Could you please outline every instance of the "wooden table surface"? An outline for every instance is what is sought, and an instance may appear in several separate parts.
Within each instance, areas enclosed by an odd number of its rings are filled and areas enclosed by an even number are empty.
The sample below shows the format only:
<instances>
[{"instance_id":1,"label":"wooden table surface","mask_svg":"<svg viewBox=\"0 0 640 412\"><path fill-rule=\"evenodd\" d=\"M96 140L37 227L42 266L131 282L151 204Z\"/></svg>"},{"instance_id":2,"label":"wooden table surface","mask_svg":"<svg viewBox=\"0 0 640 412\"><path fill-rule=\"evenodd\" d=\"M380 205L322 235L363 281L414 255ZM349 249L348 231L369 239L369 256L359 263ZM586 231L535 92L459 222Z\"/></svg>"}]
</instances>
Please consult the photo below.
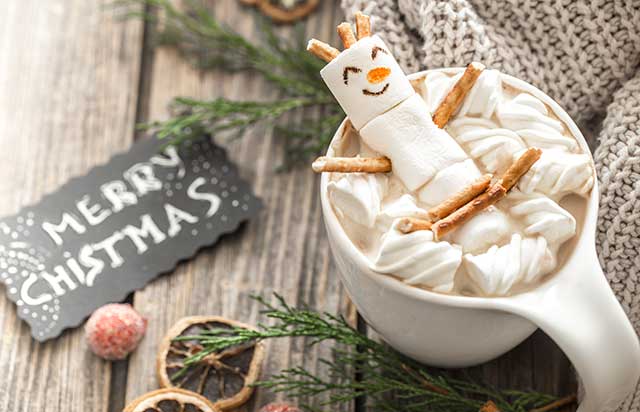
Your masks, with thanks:
<instances>
[{"instance_id":1,"label":"wooden table surface","mask_svg":"<svg viewBox=\"0 0 640 412\"><path fill-rule=\"evenodd\" d=\"M241 139L227 144L232 157L266 205L260 216L216 245L129 297L136 309L149 319L147 334L137 351L128 360L112 363L100 360L87 349L81 328L65 332L60 338L41 344L33 340L9 299L0 298L0 411L95 412L121 410L125 403L157 386L154 363L158 342L170 325L185 315L216 314L254 324L259 318L259 307L249 298L249 294L279 292L292 303L307 303L317 309L345 314L354 324L358 315L346 297L329 250L320 212L317 177L307 167L290 173L278 173L274 168L282 162L282 144L267 128L257 128ZM35 202L67 181L127 149L135 139L144 137L135 131L136 122L167 118L167 104L173 96L275 99L279 94L251 73L235 74L195 71L172 50L153 46L153 28L137 20L120 21L101 1L73 0L4 0L0 8L0 148L0 214L7 215ZM549 338L539 331L507 355L470 371L474 375L500 387L536 390L565 395L575 391L575 379L569 361ZM305 348L305 341L285 339L268 343L262 377L297 364L322 374L317 357L331 355L327 347ZM210 1L217 17L252 39L260 39L253 13L235 0ZM306 23L307 34L335 41L334 27L342 18L338 0L326 0ZM259 390L245 409L252 412L278 396ZM351 404L339 410L363 409Z\"/></svg>"}]
</instances>

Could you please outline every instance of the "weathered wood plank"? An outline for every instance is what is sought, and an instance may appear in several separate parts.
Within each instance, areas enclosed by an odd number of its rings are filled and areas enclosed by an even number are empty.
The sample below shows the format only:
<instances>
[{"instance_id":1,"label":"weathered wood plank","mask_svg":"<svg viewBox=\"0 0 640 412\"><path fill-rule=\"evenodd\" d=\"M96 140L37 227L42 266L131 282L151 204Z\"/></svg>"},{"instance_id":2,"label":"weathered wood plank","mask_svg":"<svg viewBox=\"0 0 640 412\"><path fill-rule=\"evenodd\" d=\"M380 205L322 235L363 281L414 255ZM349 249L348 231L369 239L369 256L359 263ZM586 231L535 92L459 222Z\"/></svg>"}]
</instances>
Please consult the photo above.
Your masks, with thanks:
<instances>
[{"instance_id":1,"label":"weathered wood plank","mask_svg":"<svg viewBox=\"0 0 640 412\"><path fill-rule=\"evenodd\" d=\"M260 216L241 228L239 232L223 238L216 246L201 253L192 261L180 265L172 275L156 281L135 295L134 304L149 320L148 332L141 346L130 358L126 398L130 400L149 390L157 388L153 359L159 340L170 326L181 317L196 314L215 314L255 324L259 317L259 306L249 298L249 294L269 295L275 291L283 295L293 304L307 303L320 310L348 312L349 308L332 262L321 220L317 178L308 169L297 170L291 173L278 173L275 169L282 161L282 143L267 130L258 127L240 140L225 144L244 177L250 181L258 195L264 199L265 207ZM167 117L167 105L174 96L214 97L219 96L241 99L277 99L279 93L251 73L231 74L219 72L203 73L195 71L172 50L157 48L152 67L148 114L148 121ZM327 348L305 349L303 340L283 340L269 343L262 376L266 377L289 366L302 365L312 370L319 370L318 356L331 356ZM239 32L255 40L260 37L253 10L239 5L236 1L210 2L218 18ZM307 32L327 38L332 37L337 17L337 1L326 1L308 21ZM253 410L278 397L259 390L247 409ZM290 28L282 28L283 33L292 33Z\"/></svg>"},{"instance_id":2,"label":"weathered wood plank","mask_svg":"<svg viewBox=\"0 0 640 412\"><path fill-rule=\"evenodd\" d=\"M142 44L142 23L134 21L123 23L115 20L102 2L78 0L8 0L2 2L0 14L0 145L0 214L16 213L20 207L38 201L42 195L52 191L73 176L82 174L95 165L105 162L112 154L126 149L132 140L138 86L139 60ZM0 411L107 411L111 365L90 354L84 342L81 329L68 332L58 339L40 345L30 338L28 327L16 316L15 308L9 300L0 298L0 370Z\"/></svg>"}]
</instances>

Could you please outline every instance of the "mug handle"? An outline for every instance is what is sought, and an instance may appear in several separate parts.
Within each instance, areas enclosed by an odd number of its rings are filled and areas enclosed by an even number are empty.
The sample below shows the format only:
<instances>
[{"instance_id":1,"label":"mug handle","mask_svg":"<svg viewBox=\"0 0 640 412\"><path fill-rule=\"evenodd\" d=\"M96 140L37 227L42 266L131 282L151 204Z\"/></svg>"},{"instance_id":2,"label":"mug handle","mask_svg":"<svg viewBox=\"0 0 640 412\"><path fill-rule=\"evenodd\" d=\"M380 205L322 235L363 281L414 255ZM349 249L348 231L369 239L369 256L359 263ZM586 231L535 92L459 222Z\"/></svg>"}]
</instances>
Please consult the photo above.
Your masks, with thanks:
<instances>
[{"instance_id":1,"label":"mug handle","mask_svg":"<svg viewBox=\"0 0 640 412\"><path fill-rule=\"evenodd\" d=\"M528 319L537 325L555 341L572 362L584 385L584 395L577 412L601 412L616 409L636 387L640 374L640 345L634 329L612 291L601 269L593 244L582 244L586 247L578 248L581 253L573 253L559 273L535 293L526 293L505 299L504 309Z\"/></svg>"}]
</instances>

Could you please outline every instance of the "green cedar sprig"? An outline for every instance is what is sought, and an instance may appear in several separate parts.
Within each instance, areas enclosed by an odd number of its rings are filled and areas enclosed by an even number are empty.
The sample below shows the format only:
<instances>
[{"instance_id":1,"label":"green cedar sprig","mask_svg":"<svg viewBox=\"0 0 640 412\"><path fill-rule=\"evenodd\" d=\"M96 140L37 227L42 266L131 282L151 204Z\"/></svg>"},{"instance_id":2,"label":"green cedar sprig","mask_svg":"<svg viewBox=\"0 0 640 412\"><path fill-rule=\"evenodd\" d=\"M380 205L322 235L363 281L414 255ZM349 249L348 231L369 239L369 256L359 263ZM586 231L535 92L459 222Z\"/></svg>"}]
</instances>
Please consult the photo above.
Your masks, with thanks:
<instances>
[{"instance_id":1,"label":"green cedar sprig","mask_svg":"<svg viewBox=\"0 0 640 412\"><path fill-rule=\"evenodd\" d=\"M476 412L489 400L493 401L501 412L525 412L557 400L554 396L534 392L520 391L504 391L466 379L456 378L444 371L425 367L359 332L350 326L344 318L326 313L319 313L308 308L293 308L281 296L275 295L275 304L271 304L261 297L253 297L267 309L262 312L271 321L270 325L260 324L257 331L240 328L203 331L199 335L179 337L175 340L197 341L203 347L202 351L186 359L184 368L176 374L181 375L190 367L199 362L208 355L236 345L282 337L307 337L312 345L327 342L334 343L333 358L320 360L329 372L326 378L320 377L302 367L289 368L255 385L277 392L283 392L288 398L311 399L326 394L326 400L302 406L312 411L365 397L374 411L396 411L401 410L411 412L437 411Z\"/></svg>"},{"instance_id":2,"label":"green cedar sprig","mask_svg":"<svg viewBox=\"0 0 640 412\"><path fill-rule=\"evenodd\" d=\"M115 4L123 7L126 17L138 17L155 24L157 28L156 39L158 44L173 47L196 68L204 70L219 69L232 72L253 71L275 86L281 96L278 100L265 102L232 100L222 97L212 100L201 100L183 97L176 97L171 104L171 119L141 125L176 144L205 132L215 133L225 130L234 131L236 136L242 136L247 127L260 123L273 128L277 135L286 139L285 167L308 159L325 149L344 115L318 74L324 63L306 52L303 33L294 36L298 41L286 40L276 35L268 23L261 24L263 42L253 43L218 21L208 9L195 0L186 0L184 8L178 9L168 0L117 0ZM321 107L321 117L307 116L295 123L282 124L277 122L283 115L313 107Z\"/></svg>"}]
</instances>

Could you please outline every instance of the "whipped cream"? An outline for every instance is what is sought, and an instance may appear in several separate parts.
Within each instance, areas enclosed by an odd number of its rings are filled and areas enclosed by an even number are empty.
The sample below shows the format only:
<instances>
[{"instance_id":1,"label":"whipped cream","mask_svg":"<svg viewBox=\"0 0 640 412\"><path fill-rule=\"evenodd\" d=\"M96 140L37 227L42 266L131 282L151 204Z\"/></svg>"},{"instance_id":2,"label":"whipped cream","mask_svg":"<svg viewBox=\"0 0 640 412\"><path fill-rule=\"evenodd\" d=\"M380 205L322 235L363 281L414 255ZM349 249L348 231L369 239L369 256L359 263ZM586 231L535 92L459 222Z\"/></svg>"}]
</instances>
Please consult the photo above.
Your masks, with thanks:
<instances>
[{"instance_id":1,"label":"whipped cream","mask_svg":"<svg viewBox=\"0 0 640 412\"><path fill-rule=\"evenodd\" d=\"M328 188L329 199L346 233L367 258L374 272L393 276L408 284L431 289L438 292L498 296L519 292L535 286L556 269L563 245L576 234L577 218L562 207L565 196L586 196L592 188L595 176L590 156L581 152L580 145L549 107L536 97L502 84L503 75L495 70L484 70L444 129L439 129L428 119L418 119L428 111L434 112L460 76L440 71L428 73L422 82L413 82L419 94L410 97L367 123L361 129L349 130L332 145L336 155L387 156L392 160L392 173L375 175L357 174L332 174ZM398 219L407 217L427 219L429 210L485 173L492 173L496 179L529 147L542 148L542 156L503 200L483 211L439 241L435 241L432 231L419 231L404 235L396 229Z\"/></svg>"},{"instance_id":2,"label":"whipped cream","mask_svg":"<svg viewBox=\"0 0 640 412\"><path fill-rule=\"evenodd\" d=\"M352 173L354 174L344 174L339 180L329 182L328 187L328 195L334 207L338 212L341 217L349 219L356 223L369 228L373 227L380 212L381 201L386 189L387 179L385 175Z\"/></svg>"},{"instance_id":3,"label":"whipped cream","mask_svg":"<svg viewBox=\"0 0 640 412\"><path fill-rule=\"evenodd\" d=\"M550 244L559 245L574 236L576 232L576 220L569 212L561 207L547 196L537 193L530 193L526 194L515 190L504 200L512 206L507 206L510 214L516 218L521 218L525 226L523 231L525 235L533 236L539 235L546 239Z\"/></svg>"},{"instance_id":4,"label":"whipped cream","mask_svg":"<svg viewBox=\"0 0 640 412\"><path fill-rule=\"evenodd\" d=\"M555 256L548 247L547 240L543 236L522 238L520 234L514 234L508 244L500 247L493 245L487 252L478 255L466 254L464 258L464 265L466 269L466 273L483 294L490 295L506 295L516 283L520 283L525 285L534 283L555 268L556 263Z\"/></svg>"},{"instance_id":5,"label":"whipped cream","mask_svg":"<svg viewBox=\"0 0 640 412\"><path fill-rule=\"evenodd\" d=\"M450 292L453 287L455 274L462 261L462 250L457 246L445 241L435 242L432 231L418 231L408 234L402 234L393 227L383 238L379 253L371 265L371 269L377 272L392 274L401 278L405 283L413 285L424 285L440 292Z\"/></svg>"}]
</instances>

